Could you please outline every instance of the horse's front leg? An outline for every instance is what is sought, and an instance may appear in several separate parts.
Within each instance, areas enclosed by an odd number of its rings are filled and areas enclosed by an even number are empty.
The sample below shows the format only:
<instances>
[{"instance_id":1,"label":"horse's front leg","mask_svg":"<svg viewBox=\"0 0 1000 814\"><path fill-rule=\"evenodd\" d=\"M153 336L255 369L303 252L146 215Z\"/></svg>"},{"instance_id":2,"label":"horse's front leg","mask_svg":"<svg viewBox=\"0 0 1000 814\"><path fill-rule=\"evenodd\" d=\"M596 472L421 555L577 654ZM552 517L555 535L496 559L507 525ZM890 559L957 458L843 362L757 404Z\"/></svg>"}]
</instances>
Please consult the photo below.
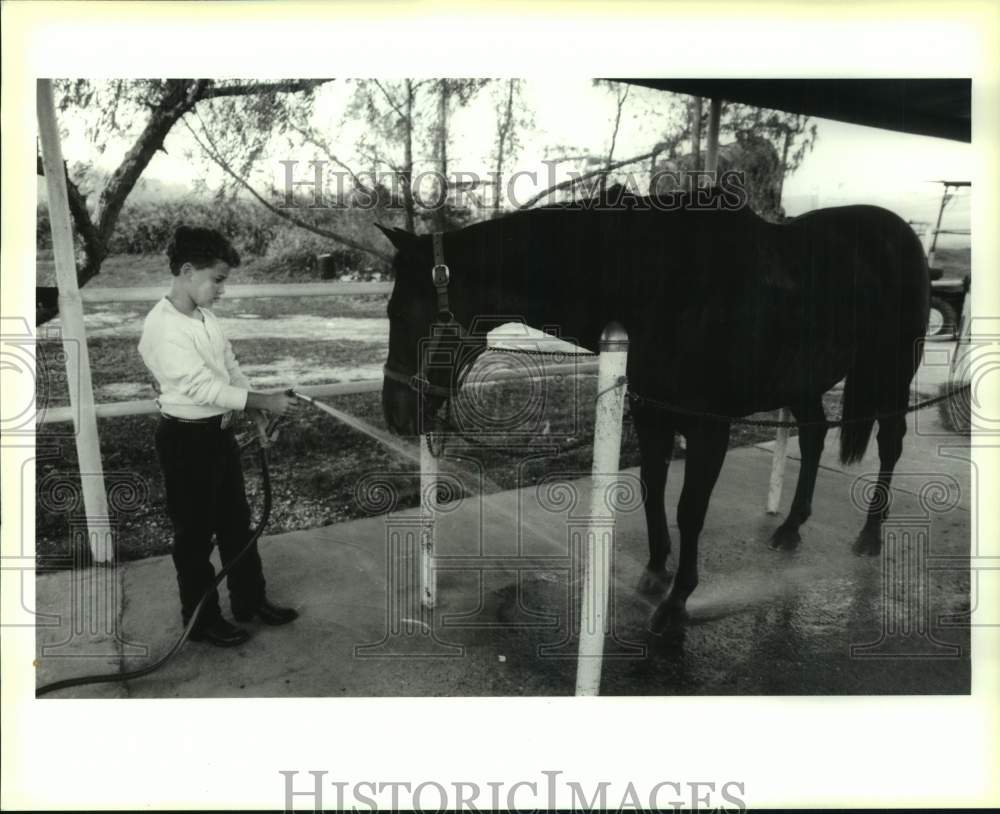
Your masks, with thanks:
<instances>
[{"instance_id":1,"label":"horse's front leg","mask_svg":"<svg viewBox=\"0 0 1000 814\"><path fill-rule=\"evenodd\" d=\"M639 581L638 590L642 594L660 597L670 584L671 575L666 565L671 549L671 544L665 508L665 491L668 469L674 441L674 427L662 413L658 414L651 408L634 410L633 415L640 449L640 471L649 547L649 560Z\"/></svg>"},{"instance_id":2,"label":"horse's front leg","mask_svg":"<svg viewBox=\"0 0 1000 814\"><path fill-rule=\"evenodd\" d=\"M678 568L669 592L653 614L649 625L651 632L660 633L671 625L682 621L687 618L686 602L698 583L698 538L703 526L711 494L718 477L728 446L729 422L705 422L688 432L684 482L678 508L678 525L680 533L680 546Z\"/></svg>"}]
</instances>

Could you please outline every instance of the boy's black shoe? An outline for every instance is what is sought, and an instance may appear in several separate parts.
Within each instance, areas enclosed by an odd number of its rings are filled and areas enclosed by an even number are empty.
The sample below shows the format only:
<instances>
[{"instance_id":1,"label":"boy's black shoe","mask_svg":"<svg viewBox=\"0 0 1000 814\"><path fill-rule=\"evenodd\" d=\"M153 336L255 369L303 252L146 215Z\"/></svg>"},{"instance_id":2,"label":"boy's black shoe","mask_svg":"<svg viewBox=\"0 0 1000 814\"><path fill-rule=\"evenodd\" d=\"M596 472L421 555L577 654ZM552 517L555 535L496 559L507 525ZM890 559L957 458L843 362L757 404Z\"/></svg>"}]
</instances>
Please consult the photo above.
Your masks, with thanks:
<instances>
[{"instance_id":1,"label":"boy's black shoe","mask_svg":"<svg viewBox=\"0 0 1000 814\"><path fill-rule=\"evenodd\" d=\"M214 621L192 631L189 636L189 641L204 642L220 647L231 647L245 643L250 637L248 632L231 624L220 616Z\"/></svg>"},{"instance_id":2,"label":"boy's black shoe","mask_svg":"<svg viewBox=\"0 0 1000 814\"><path fill-rule=\"evenodd\" d=\"M242 610L238 612L234 611L234 617L241 622L248 622L256 616L266 625L276 626L287 624L295 620L299 615L295 609L277 606L264 599L256 609L248 611Z\"/></svg>"}]
</instances>

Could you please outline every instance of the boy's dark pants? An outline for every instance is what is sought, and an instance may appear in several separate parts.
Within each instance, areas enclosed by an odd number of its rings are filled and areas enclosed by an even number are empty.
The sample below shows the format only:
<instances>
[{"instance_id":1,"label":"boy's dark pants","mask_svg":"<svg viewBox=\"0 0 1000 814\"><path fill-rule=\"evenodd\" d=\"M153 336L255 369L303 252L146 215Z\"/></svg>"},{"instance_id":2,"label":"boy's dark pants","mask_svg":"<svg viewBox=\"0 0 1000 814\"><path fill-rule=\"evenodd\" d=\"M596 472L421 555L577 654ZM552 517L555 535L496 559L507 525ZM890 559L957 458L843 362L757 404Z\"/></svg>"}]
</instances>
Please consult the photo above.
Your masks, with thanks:
<instances>
[{"instance_id":1,"label":"boy's dark pants","mask_svg":"<svg viewBox=\"0 0 1000 814\"><path fill-rule=\"evenodd\" d=\"M177 574L184 625L188 622L200 598L213 583L215 571L210 561L213 532L217 537L223 568L245 547L250 535L250 512L246 498L239 448L232 429L220 429L219 417L204 423L190 423L162 417L156 431L156 450L164 476L168 514L174 528L173 559ZM226 576L233 613L255 610L264 598L265 583L256 543ZM199 630L221 616L217 590L212 590L199 617Z\"/></svg>"}]
</instances>

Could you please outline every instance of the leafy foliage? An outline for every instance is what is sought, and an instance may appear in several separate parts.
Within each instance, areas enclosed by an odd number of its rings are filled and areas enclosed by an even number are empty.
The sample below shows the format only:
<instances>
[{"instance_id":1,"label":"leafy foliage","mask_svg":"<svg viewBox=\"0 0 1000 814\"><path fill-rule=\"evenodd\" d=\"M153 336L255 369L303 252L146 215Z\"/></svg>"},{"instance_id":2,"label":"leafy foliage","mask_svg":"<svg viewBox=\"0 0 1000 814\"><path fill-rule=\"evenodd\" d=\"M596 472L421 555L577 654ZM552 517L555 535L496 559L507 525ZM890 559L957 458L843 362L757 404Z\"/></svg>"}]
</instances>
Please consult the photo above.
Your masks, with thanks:
<instances>
[{"instance_id":1,"label":"leafy foliage","mask_svg":"<svg viewBox=\"0 0 1000 814\"><path fill-rule=\"evenodd\" d=\"M345 272L363 274L373 271L386 272L389 268L370 256L294 226L244 198L227 198L222 200L187 199L128 203L122 210L108 245L112 255L132 255L159 254L163 252L175 227L181 223L199 225L217 229L230 239L243 257L267 258L269 267L293 277L317 273L317 255L332 254L334 270L338 275ZM372 228L370 213L353 210L330 210L317 217L317 224L331 227L361 243L376 242L379 238ZM37 209L36 244L41 253L52 249L47 206L41 205Z\"/></svg>"}]
</instances>

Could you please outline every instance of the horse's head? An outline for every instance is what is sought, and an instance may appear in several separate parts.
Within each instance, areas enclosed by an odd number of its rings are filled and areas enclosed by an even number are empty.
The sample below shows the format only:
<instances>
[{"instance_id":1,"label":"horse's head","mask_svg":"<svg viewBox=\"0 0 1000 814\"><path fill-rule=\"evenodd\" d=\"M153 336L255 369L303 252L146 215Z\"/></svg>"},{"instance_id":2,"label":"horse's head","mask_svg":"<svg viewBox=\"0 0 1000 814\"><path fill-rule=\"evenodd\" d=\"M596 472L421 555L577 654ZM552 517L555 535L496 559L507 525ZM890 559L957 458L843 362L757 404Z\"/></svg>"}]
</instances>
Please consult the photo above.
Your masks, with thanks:
<instances>
[{"instance_id":1,"label":"horse's head","mask_svg":"<svg viewBox=\"0 0 1000 814\"><path fill-rule=\"evenodd\" d=\"M436 264L432 236L416 236L400 229L379 227L397 250L394 261L395 283L387 308L390 325L389 346L382 391L382 405L387 426L395 433L409 436L428 431L433 415L458 387L458 373L462 330L450 311L449 270L440 261Z\"/></svg>"}]
</instances>

